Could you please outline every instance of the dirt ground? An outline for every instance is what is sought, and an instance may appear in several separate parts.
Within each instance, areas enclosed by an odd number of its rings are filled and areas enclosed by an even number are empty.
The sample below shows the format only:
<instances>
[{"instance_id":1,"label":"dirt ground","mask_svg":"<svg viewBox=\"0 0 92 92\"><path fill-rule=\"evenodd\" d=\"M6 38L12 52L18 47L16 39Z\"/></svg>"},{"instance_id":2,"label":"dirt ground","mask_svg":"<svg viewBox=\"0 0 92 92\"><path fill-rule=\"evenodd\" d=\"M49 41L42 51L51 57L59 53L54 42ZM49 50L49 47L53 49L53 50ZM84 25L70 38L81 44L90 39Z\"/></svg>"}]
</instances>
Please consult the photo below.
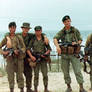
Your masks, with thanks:
<instances>
[{"instance_id":1,"label":"dirt ground","mask_svg":"<svg viewBox=\"0 0 92 92\"><path fill-rule=\"evenodd\" d=\"M48 82L49 85L48 86L50 91L53 92L65 92L66 87L63 77L63 73L61 72L56 72L52 73L50 72L48 73L49 79L49 84ZM9 88L7 87L9 87L8 83L7 76L3 76L5 77L0 77L0 92L9 92ZM72 84L71 83L73 91L74 92L79 92L78 84L77 84L75 76L73 72L71 72ZM85 80L84 85L85 89L89 92L92 92L92 91L89 91L90 86L89 75L83 72L82 73L84 77L84 82ZM38 87L39 91L39 92L43 92L44 88L43 90L43 82L42 75L40 72L40 75L39 80L40 78L39 83L39 89ZM17 89L17 85L15 81L15 92L20 92L18 88ZM25 88L25 92L26 92L26 86ZM32 88L33 90L33 87Z\"/></svg>"}]
</instances>

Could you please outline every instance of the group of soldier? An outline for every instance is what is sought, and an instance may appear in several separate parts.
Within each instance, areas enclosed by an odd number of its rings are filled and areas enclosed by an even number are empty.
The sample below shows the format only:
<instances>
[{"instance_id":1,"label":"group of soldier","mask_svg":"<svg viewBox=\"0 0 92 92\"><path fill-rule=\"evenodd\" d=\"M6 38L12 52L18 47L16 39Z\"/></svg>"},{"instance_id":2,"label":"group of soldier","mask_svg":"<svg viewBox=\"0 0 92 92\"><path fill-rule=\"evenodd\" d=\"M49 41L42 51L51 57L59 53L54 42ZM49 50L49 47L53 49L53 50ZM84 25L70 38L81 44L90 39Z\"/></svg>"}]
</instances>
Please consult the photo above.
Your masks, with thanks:
<instances>
[{"instance_id":1,"label":"group of soldier","mask_svg":"<svg viewBox=\"0 0 92 92\"><path fill-rule=\"evenodd\" d=\"M1 40L0 47L0 54L2 54L6 60L7 64L6 68L9 84L10 92L14 92L14 82L15 72L16 74L16 81L17 79L18 88L20 88L20 92L24 92L24 81L23 72L26 80L26 92L34 92L38 92L39 76L39 70L41 69L42 74L43 76L44 92L49 92L48 87L48 72L47 63L50 62L50 59L48 59L51 51L51 48L49 44L49 40L48 39L44 33L42 33L42 28L41 26L37 26L34 28L35 32L34 34L29 32L29 31L31 28L29 23L23 23L22 27L21 25L22 32L20 33L15 33L16 29L16 24L15 22L11 22L8 26L9 30L9 33L7 33L2 41ZM80 88L79 91L80 92L88 92L84 89L83 84L83 77L81 71L81 65L79 60L77 57L78 51L77 53L76 48L74 51L74 47L77 43L79 46L82 42L82 40L80 32L75 27L71 26L71 20L69 16L67 15L62 18L63 25L64 23L64 28L59 31L54 37L54 43L56 47L56 49L59 55L61 55L61 66L64 76L65 84L66 82L67 86L66 92L72 92L71 84L71 80L69 71L70 63L72 64L75 75ZM60 41L65 43L67 42L71 42L73 47L69 46L66 51L66 49L59 45L59 39ZM92 46L92 35L90 35L87 40L86 43L86 47ZM34 91L32 89L32 70L34 70ZM90 76L91 87L90 90L92 90L92 66L90 66L91 71ZM92 57L90 56L91 61L89 62L92 62ZM73 52L75 51L76 53ZM5 49L2 49L3 48Z\"/></svg>"}]
</instances>

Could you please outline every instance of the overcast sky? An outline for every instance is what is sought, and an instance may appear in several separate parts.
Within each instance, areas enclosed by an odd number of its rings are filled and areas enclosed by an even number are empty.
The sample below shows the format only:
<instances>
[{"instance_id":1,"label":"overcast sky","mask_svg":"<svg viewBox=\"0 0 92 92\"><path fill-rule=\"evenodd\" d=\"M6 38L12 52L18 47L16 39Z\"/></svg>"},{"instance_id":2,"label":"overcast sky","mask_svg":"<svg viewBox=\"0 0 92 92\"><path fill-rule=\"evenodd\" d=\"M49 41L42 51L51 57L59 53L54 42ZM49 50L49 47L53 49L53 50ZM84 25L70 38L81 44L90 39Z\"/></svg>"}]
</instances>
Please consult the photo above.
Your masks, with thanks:
<instances>
[{"instance_id":1,"label":"overcast sky","mask_svg":"<svg viewBox=\"0 0 92 92\"><path fill-rule=\"evenodd\" d=\"M43 26L43 29L46 30L60 30L63 26L62 21L62 17L65 15L70 15L70 16L72 20L72 25L77 27L78 29L83 30L92 30L92 0L0 0L0 31L7 30L8 23L12 21L15 21L17 24L19 30L21 29L19 29L23 22L28 22L30 23L32 28L34 28L34 26L39 25Z\"/></svg>"}]
</instances>

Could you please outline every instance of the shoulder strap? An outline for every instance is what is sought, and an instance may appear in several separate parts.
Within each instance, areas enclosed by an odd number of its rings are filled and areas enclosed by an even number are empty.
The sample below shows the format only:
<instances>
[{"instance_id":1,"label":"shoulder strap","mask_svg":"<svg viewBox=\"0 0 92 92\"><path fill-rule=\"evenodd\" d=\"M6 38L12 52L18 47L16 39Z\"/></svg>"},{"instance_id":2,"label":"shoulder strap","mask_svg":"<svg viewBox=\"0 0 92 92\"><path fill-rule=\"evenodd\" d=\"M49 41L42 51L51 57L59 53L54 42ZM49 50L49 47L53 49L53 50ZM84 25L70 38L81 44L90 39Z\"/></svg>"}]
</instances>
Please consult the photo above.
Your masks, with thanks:
<instances>
[{"instance_id":1,"label":"shoulder strap","mask_svg":"<svg viewBox=\"0 0 92 92\"><path fill-rule=\"evenodd\" d=\"M19 50L21 47L20 42L21 44L20 35L16 35L18 42L18 46Z\"/></svg>"},{"instance_id":2,"label":"shoulder strap","mask_svg":"<svg viewBox=\"0 0 92 92\"><path fill-rule=\"evenodd\" d=\"M73 38L74 39L72 40L77 42L78 40L76 36L76 34L75 29L72 25L71 30Z\"/></svg>"}]
</instances>

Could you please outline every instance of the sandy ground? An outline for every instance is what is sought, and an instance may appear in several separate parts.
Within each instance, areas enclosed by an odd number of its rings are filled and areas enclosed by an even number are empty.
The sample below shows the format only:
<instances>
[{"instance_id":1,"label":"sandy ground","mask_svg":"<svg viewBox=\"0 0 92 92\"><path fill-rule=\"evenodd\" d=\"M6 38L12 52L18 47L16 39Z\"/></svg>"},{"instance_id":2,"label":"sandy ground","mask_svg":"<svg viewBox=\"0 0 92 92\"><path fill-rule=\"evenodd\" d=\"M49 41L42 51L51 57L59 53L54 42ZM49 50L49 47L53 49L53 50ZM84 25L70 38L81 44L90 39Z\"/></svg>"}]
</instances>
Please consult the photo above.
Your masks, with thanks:
<instances>
[{"instance_id":1,"label":"sandy ground","mask_svg":"<svg viewBox=\"0 0 92 92\"><path fill-rule=\"evenodd\" d=\"M49 90L52 92L65 92L66 86L64 82L63 76L62 72L50 73L51 72L48 73L49 79ZM9 87L8 83L7 76L3 76L5 77L0 77L0 92L9 92L9 90L8 85ZM72 85L73 92L79 92L78 84L77 84L75 76L73 72L71 72L72 82L71 86ZM84 79L85 83L84 81L84 86L88 92L92 92L92 91L89 91L90 86L89 75L83 72ZM42 78L42 74L40 72L40 75L39 80L40 78L39 83L39 92L43 92L43 84L42 80L43 82ZM15 82L15 92L20 92L18 88L17 89L17 85ZM25 92L26 92L26 86L25 88ZM33 90L33 87L32 88Z\"/></svg>"}]
</instances>

